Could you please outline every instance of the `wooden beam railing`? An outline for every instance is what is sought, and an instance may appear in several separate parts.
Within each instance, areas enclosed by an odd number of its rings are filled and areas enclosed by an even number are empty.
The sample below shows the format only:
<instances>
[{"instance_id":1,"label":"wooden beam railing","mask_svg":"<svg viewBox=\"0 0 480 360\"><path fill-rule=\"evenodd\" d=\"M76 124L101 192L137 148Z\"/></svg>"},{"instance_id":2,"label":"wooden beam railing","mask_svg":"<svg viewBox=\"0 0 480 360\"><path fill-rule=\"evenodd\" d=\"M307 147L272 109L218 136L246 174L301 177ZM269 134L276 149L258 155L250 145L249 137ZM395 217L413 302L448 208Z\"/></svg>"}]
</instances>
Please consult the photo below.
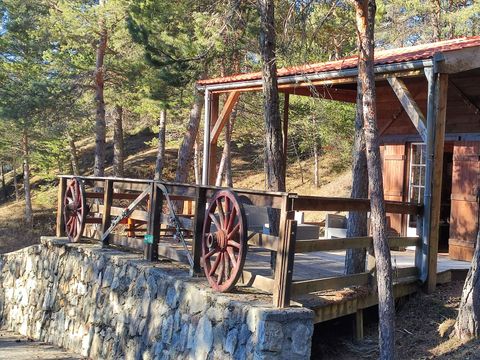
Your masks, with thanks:
<instances>
[{"instance_id":1,"label":"wooden beam railing","mask_svg":"<svg viewBox=\"0 0 480 360\"><path fill-rule=\"evenodd\" d=\"M373 246L373 237L352 237L350 238L318 239L306 240L297 240L295 249L296 253L303 253L321 251L328 251L352 249L367 248ZM392 237L388 238L389 246L392 247L398 247L415 246L419 245L421 241L420 237Z\"/></svg>"},{"instance_id":2,"label":"wooden beam railing","mask_svg":"<svg viewBox=\"0 0 480 360\"><path fill-rule=\"evenodd\" d=\"M273 251L276 264L273 277L264 276L244 270L241 281L247 285L255 287L272 294L274 307L285 307L290 306L290 297L317 291L332 290L350 286L359 286L368 285L375 273L373 265L367 267L370 271L359 274L327 278L293 281L293 273L295 254L319 251L331 251L358 248L371 249L373 240L369 237L297 240L296 235L297 223L294 219L294 211L359 211L368 212L370 208L370 200L306 196L282 192L271 192L243 189L233 189L241 201L254 207L279 209L280 218L274 236L248 230L248 244ZM160 234L170 234L163 225L169 223L168 214L163 214L164 200L163 194L153 180L145 180L103 177L81 177L86 185L96 190L86 192L86 197L94 202L94 216L87 217L87 223L102 223L96 230L104 231L109 227L113 218L125 212L124 201L118 204L118 200L135 200L140 192L150 189L146 198L147 211L137 207L128 216L129 231L137 237L132 243L137 250L143 248L145 260L157 260L159 255L166 256L178 261L184 261L180 253L160 238ZM163 182L168 191L171 199L179 202L188 201L191 214L187 216L179 216L182 227L192 234L191 251L193 262L192 273L201 274L201 254L203 225L208 201L220 187L202 186ZM423 209L416 204L386 201L386 212L415 215L421 218ZM63 208L62 203L67 179L73 176L61 176L58 194L57 234L62 234ZM421 246L420 237L392 237L388 239L390 247ZM418 277L418 267L394 268L394 278L400 281L407 278L412 281ZM118 238L118 234L114 234L109 238L104 241L105 246ZM148 242L138 237L146 233L150 237ZM140 224L142 228L136 234L134 228ZM369 259L372 265L374 258L371 253Z\"/></svg>"},{"instance_id":3,"label":"wooden beam railing","mask_svg":"<svg viewBox=\"0 0 480 360\"><path fill-rule=\"evenodd\" d=\"M329 197L305 196L294 195L290 195L292 199L292 210L299 211L363 211L365 212L370 211L370 199L364 199L339 198ZM386 213L392 213L418 215L422 213L423 207L415 203L389 201L385 201Z\"/></svg>"}]
</instances>

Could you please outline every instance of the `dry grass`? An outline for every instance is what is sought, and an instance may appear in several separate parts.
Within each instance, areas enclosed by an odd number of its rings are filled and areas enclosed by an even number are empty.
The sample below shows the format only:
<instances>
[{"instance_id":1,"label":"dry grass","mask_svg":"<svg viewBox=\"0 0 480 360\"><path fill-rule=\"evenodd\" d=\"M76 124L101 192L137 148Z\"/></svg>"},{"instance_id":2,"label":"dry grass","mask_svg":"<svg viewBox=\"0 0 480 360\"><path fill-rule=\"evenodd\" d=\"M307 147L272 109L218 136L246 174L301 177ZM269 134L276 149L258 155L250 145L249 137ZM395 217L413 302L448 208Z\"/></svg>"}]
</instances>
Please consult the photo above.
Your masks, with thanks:
<instances>
[{"instance_id":1,"label":"dry grass","mask_svg":"<svg viewBox=\"0 0 480 360\"><path fill-rule=\"evenodd\" d=\"M25 206L24 201L10 203L0 206L0 253L4 253L14 251L18 249L38 243L41 235L49 235L54 234L55 224L55 209L51 206L40 203L35 197L33 202L34 214L34 221L33 226L28 226L24 221L24 210Z\"/></svg>"},{"instance_id":2,"label":"dry grass","mask_svg":"<svg viewBox=\"0 0 480 360\"><path fill-rule=\"evenodd\" d=\"M398 359L436 359L469 360L480 359L480 340L464 343L451 336L460 300L463 282L459 281L438 286L437 291L430 295L420 293L414 295L406 302L400 305L396 318L396 350ZM317 352L313 355L312 359L341 359L345 360L378 358L378 324L376 320L369 322L366 316L365 339L358 342L351 340L350 336L346 336L330 339L328 343L313 347Z\"/></svg>"}]
</instances>

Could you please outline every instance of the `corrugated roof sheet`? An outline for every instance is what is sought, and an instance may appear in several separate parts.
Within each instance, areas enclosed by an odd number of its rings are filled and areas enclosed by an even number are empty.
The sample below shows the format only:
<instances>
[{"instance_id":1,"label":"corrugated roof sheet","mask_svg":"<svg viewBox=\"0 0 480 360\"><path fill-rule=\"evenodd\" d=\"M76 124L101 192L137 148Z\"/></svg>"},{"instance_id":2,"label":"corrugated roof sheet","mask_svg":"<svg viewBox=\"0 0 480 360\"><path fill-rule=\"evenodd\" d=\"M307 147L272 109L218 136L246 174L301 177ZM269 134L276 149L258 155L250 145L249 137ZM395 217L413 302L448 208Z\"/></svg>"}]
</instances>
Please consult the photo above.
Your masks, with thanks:
<instances>
[{"instance_id":1,"label":"corrugated roof sheet","mask_svg":"<svg viewBox=\"0 0 480 360\"><path fill-rule=\"evenodd\" d=\"M468 37L459 38L437 42L387 50L380 50L375 52L375 65L391 64L417 60L424 60L432 58L436 53L453 51L467 48L480 46L480 36ZM308 64L278 69L278 77L326 72L329 71L349 69L357 67L357 56L351 56L339 60L320 63ZM223 77L201 80L196 83L202 86L206 85L230 83L244 81L261 79L261 72L253 72Z\"/></svg>"}]
</instances>

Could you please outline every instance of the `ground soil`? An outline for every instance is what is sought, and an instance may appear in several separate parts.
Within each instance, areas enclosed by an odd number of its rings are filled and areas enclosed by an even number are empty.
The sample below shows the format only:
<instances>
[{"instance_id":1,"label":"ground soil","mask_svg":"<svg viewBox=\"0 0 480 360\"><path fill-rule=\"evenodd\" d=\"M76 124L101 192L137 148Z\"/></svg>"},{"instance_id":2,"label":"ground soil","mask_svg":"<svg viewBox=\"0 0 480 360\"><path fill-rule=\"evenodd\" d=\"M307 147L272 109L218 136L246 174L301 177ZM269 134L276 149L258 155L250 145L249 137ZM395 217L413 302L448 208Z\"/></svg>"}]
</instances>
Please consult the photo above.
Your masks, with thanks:
<instances>
[{"instance_id":1,"label":"ground soil","mask_svg":"<svg viewBox=\"0 0 480 360\"><path fill-rule=\"evenodd\" d=\"M430 295L421 293L413 295L397 304L396 329L396 349L398 359L440 359L467 360L480 359L480 340L473 341L464 344L451 336L463 285L462 281L456 281L448 284L439 285L436 291ZM363 340L357 341L352 340L352 318L347 318L334 321L316 327L312 347L312 359L323 359L328 360L339 359L346 360L378 358L378 320L375 309L365 312L365 336Z\"/></svg>"}]
</instances>

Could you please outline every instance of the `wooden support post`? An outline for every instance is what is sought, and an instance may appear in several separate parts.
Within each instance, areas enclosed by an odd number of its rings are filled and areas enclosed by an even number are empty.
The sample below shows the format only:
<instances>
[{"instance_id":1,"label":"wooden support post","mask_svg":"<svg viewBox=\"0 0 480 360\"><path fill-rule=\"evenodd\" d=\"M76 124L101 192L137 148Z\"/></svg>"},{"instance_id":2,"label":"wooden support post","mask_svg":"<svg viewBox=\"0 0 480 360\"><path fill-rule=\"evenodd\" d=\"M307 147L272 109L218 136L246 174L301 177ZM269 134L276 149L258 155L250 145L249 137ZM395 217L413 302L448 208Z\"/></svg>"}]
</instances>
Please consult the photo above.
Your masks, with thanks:
<instances>
[{"instance_id":1,"label":"wooden support post","mask_svg":"<svg viewBox=\"0 0 480 360\"><path fill-rule=\"evenodd\" d=\"M202 272L201 267L202 245L203 238L202 237L204 223L205 217L207 200L206 199L206 189L202 187L198 187L196 190L195 211L194 224L194 232L192 246L193 262L194 264L191 276L192 275L201 275Z\"/></svg>"},{"instance_id":2,"label":"wooden support post","mask_svg":"<svg viewBox=\"0 0 480 360\"><path fill-rule=\"evenodd\" d=\"M207 88L205 91L204 100L205 101L204 108L205 117L204 122L204 131L203 148L202 181L202 185L208 185L209 179L209 163L210 141L210 134L211 120L210 116L211 100L211 95Z\"/></svg>"},{"instance_id":3,"label":"wooden support post","mask_svg":"<svg viewBox=\"0 0 480 360\"><path fill-rule=\"evenodd\" d=\"M294 220L294 211L290 211L291 207L291 200L288 196L284 196L281 212L279 231L279 240L276 258L273 294L273 306L281 308L288 307L290 304L290 291L292 279L295 251L295 247L297 223Z\"/></svg>"},{"instance_id":4,"label":"wooden support post","mask_svg":"<svg viewBox=\"0 0 480 360\"><path fill-rule=\"evenodd\" d=\"M208 159L209 172L209 184L214 185L215 183L217 171L216 172L217 166L217 142L212 139L210 140L209 161ZM219 94L212 94L211 96L210 129L211 135L218 118L219 112Z\"/></svg>"},{"instance_id":5,"label":"wooden support post","mask_svg":"<svg viewBox=\"0 0 480 360\"><path fill-rule=\"evenodd\" d=\"M127 236L130 237L135 237L135 220L129 217L128 219L127 217Z\"/></svg>"},{"instance_id":6,"label":"wooden support post","mask_svg":"<svg viewBox=\"0 0 480 360\"><path fill-rule=\"evenodd\" d=\"M357 309L355 315L355 340L359 341L363 339L364 338L364 334L363 315L363 309Z\"/></svg>"},{"instance_id":7,"label":"wooden support post","mask_svg":"<svg viewBox=\"0 0 480 360\"><path fill-rule=\"evenodd\" d=\"M428 265L427 288L427 293L431 293L436 289L438 245L441 201L443 168L444 146L446 118L448 79L448 74L438 74L437 77L435 91L436 94L435 99L434 115L435 123L433 152L433 164L431 182L431 193L430 232L428 250Z\"/></svg>"},{"instance_id":8,"label":"wooden support post","mask_svg":"<svg viewBox=\"0 0 480 360\"><path fill-rule=\"evenodd\" d=\"M104 199L102 219L102 227L101 229L103 235L111 224L111 210L113 199L113 180L105 180L104 185ZM102 246L109 246L109 240L110 234L102 241Z\"/></svg>"},{"instance_id":9,"label":"wooden support post","mask_svg":"<svg viewBox=\"0 0 480 360\"><path fill-rule=\"evenodd\" d=\"M423 257L422 253L423 243L421 240L415 247L415 266L418 271L418 273L421 277L422 269L422 261ZM423 228L423 214L419 214L416 218L416 233L422 240Z\"/></svg>"},{"instance_id":10,"label":"wooden support post","mask_svg":"<svg viewBox=\"0 0 480 360\"><path fill-rule=\"evenodd\" d=\"M283 147L284 155L283 162L284 160L285 178L286 176L287 163L288 145L288 137L289 115L289 93L284 93L284 98L283 119Z\"/></svg>"},{"instance_id":11,"label":"wooden support post","mask_svg":"<svg viewBox=\"0 0 480 360\"><path fill-rule=\"evenodd\" d=\"M154 261L158 260L158 249L160 237L161 219L162 210L163 206L163 194L159 187L154 183L151 184L149 207L148 205L148 213L149 215L147 228L148 232L145 237L144 242L144 260Z\"/></svg>"},{"instance_id":12,"label":"wooden support post","mask_svg":"<svg viewBox=\"0 0 480 360\"><path fill-rule=\"evenodd\" d=\"M65 194L66 189L67 179L63 177L62 176L59 180L58 189L57 207L56 228L56 235L57 237L61 237L65 235L64 209L64 204L63 206Z\"/></svg>"}]
</instances>

